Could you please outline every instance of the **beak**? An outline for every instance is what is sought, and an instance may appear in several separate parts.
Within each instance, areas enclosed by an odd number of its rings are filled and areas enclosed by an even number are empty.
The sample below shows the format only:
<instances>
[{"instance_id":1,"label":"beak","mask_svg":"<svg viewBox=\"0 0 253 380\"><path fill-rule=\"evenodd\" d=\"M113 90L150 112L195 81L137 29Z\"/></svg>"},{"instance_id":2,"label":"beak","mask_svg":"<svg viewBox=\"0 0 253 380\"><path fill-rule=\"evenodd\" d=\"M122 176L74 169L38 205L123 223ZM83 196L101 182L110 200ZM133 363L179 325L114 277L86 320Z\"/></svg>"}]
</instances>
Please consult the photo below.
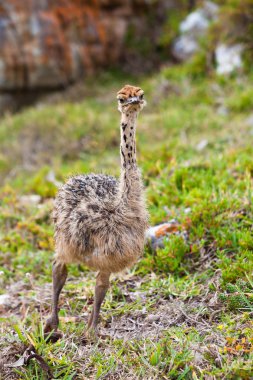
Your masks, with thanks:
<instances>
[{"instance_id":1,"label":"beak","mask_svg":"<svg viewBox=\"0 0 253 380\"><path fill-rule=\"evenodd\" d=\"M127 100L125 104L137 104L141 101L140 100L138 96L134 96L136 97L131 97Z\"/></svg>"}]
</instances>

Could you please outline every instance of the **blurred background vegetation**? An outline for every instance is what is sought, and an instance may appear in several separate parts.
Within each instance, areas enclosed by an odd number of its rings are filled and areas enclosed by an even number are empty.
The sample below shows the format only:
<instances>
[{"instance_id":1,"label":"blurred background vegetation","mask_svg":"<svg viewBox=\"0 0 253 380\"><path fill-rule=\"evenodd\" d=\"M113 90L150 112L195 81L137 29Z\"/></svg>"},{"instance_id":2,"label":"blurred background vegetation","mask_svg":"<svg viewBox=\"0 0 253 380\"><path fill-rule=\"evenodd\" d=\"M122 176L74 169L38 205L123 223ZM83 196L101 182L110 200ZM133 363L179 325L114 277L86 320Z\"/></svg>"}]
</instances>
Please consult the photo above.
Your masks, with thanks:
<instances>
[{"instance_id":1,"label":"blurred background vegetation","mask_svg":"<svg viewBox=\"0 0 253 380\"><path fill-rule=\"evenodd\" d=\"M253 31L253 4L251 0L198 1L190 0L64 0L32 1L0 0L0 296L1 331L0 346L4 356L0 364L0 379L43 379L43 372L36 362L14 371L2 367L20 352L19 342L31 341L54 369L58 379L86 378L169 379L250 379L253 375L252 361L253 265L252 203L253 153L253 89L252 85ZM74 320L77 314L85 320L87 307L91 304L94 279L83 267L70 267L70 280L63 295L61 318L66 321L61 327L73 341L64 339L55 345L46 345L37 326L42 323L50 307L50 288L53 247L53 229L50 217L55 193L67 177L76 173L103 172L118 176L120 171L119 146L119 115L116 104L116 92L126 83L141 86L144 90L148 105L139 118L137 135L138 143L138 159L145 182L151 225L173 221L171 230L163 239L163 247L157 248L152 244L147 245L143 258L124 280L115 280L104 306L102 325L114 336L110 328L111 320L122 321L129 315L135 320L142 318L147 334L132 338L126 335L102 343L94 348L86 348L85 355L76 350L85 324ZM153 336L155 320L162 321L162 312L167 320L171 314L176 318L168 324L160 322L159 333ZM136 297L132 302L128 292L129 286ZM176 310L168 309L173 302L177 305ZM86 279L80 284L80 272ZM127 350L121 350L123 340ZM153 314L153 321L146 314Z\"/></svg>"}]
</instances>

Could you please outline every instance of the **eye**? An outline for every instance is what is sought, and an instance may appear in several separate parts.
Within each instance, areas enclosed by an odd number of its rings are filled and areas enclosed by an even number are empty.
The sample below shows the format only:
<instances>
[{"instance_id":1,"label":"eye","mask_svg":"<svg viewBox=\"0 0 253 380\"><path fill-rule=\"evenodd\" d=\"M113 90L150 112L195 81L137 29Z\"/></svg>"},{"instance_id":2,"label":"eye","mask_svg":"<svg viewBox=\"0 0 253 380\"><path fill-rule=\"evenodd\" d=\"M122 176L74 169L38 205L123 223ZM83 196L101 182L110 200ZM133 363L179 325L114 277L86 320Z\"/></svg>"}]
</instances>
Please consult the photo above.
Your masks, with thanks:
<instances>
[{"instance_id":1,"label":"eye","mask_svg":"<svg viewBox=\"0 0 253 380\"><path fill-rule=\"evenodd\" d=\"M138 97L142 100L143 100L144 96L144 94L142 94Z\"/></svg>"},{"instance_id":2,"label":"eye","mask_svg":"<svg viewBox=\"0 0 253 380\"><path fill-rule=\"evenodd\" d=\"M124 99L122 98L120 98L118 99L120 103L123 103L124 101Z\"/></svg>"}]
</instances>

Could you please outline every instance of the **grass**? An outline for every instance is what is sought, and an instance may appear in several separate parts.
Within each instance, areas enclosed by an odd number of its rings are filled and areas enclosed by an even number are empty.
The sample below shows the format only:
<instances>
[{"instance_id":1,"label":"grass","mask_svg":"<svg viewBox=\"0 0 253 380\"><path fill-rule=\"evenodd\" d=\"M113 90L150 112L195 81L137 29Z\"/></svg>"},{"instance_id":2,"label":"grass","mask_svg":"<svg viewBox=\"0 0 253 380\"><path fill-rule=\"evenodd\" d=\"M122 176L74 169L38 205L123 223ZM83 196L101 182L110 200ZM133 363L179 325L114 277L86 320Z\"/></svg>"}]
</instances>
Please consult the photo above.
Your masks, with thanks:
<instances>
[{"instance_id":1,"label":"grass","mask_svg":"<svg viewBox=\"0 0 253 380\"><path fill-rule=\"evenodd\" d=\"M253 376L252 293L253 273L252 201L253 153L252 142L253 126L251 120L252 91L251 86L252 74L226 79L213 76L190 76L187 66L162 69L160 73L137 82L145 89L148 106L139 118L138 139L139 163L142 169L150 215L151 225L173 219L177 219L177 231L165 241L165 247L155 253L148 247L139 263L128 272L114 278L102 309L100 330L103 338L94 343L82 344L82 338L93 299L95 275L82 266L71 266L68 281L63 291L61 301L60 326L65 336L55 344L45 342L42 332L50 307L50 288L53 251L53 230L50 218L53 198L57 190L57 184L73 173L93 171L119 175L118 141L119 137L119 118L114 99L116 91L126 82L126 78L110 75L98 78L90 93L77 103L72 103L67 97L53 105L47 98L37 107L30 108L15 115L6 115L0 122L1 153L0 158L1 187L0 194L0 293L9 295L9 303L0 307L0 348L2 355L0 362L0 379L45 379L46 375L36 360L30 360L29 365L6 369L3 364L14 362L31 343L51 368L55 378L68 379L247 379ZM35 202L28 196L32 194L40 196ZM182 240L181 231L187 235Z\"/></svg>"}]
</instances>

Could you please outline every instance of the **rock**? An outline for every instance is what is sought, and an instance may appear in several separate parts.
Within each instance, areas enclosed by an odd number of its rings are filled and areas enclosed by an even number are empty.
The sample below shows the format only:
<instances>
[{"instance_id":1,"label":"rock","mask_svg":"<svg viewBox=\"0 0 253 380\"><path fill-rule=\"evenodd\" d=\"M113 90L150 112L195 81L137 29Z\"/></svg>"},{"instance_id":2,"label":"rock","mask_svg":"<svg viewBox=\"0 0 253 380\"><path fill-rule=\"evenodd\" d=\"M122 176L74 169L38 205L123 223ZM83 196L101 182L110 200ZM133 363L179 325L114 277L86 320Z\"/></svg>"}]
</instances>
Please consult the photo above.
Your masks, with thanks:
<instances>
[{"instance_id":1,"label":"rock","mask_svg":"<svg viewBox=\"0 0 253 380\"><path fill-rule=\"evenodd\" d=\"M196 147L197 151L201 151L205 149L206 148L208 144L208 140L204 139L202 140L198 143Z\"/></svg>"},{"instance_id":2,"label":"rock","mask_svg":"<svg viewBox=\"0 0 253 380\"><path fill-rule=\"evenodd\" d=\"M203 33L209 26L211 20L212 22L217 16L218 10L218 6L214 3L210 1L205 1L202 7L197 9L189 14L186 18L180 25L180 29L181 33L189 33L193 36L198 37L199 33Z\"/></svg>"},{"instance_id":3,"label":"rock","mask_svg":"<svg viewBox=\"0 0 253 380\"><path fill-rule=\"evenodd\" d=\"M10 300L10 296L7 294L4 294L0 295L0 306L2 306L9 305Z\"/></svg>"},{"instance_id":4,"label":"rock","mask_svg":"<svg viewBox=\"0 0 253 380\"><path fill-rule=\"evenodd\" d=\"M181 33L190 33L193 35L197 35L197 34L202 32L207 29L209 25L209 21L205 15L203 9L199 9L194 12L190 13L187 17L180 25L180 29Z\"/></svg>"},{"instance_id":5,"label":"rock","mask_svg":"<svg viewBox=\"0 0 253 380\"><path fill-rule=\"evenodd\" d=\"M199 45L197 41L192 37L191 36L183 35L175 40L173 47L173 54L177 59L181 61L185 61L190 58L193 54L199 50Z\"/></svg>"},{"instance_id":6,"label":"rock","mask_svg":"<svg viewBox=\"0 0 253 380\"><path fill-rule=\"evenodd\" d=\"M243 49L243 48L242 44L237 44L232 46L224 45L226 44L222 44L218 45L215 51L215 56L217 64L216 73L222 75L226 75L231 73L238 69L242 68L242 61L241 56Z\"/></svg>"},{"instance_id":7,"label":"rock","mask_svg":"<svg viewBox=\"0 0 253 380\"><path fill-rule=\"evenodd\" d=\"M198 8L193 12L190 13L181 23L179 27L181 34L175 41L172 48L172 53L177 60L181 61L185 61L192 57L199 49L199 38L204 36L209 26L211 21L215 20L217 16L218 10L218 6L210 1L205 1L202 7Z\"/></svg>"},{"instance_id":8,"label":"rock","mask_svg":"<svg viewBox=\"0 0 253 380\"><path fill-rule=\"evenodd\" d=\"M152 323L160 320L160 316L155 314L149 314L146 318L146 322L148 322Z\"/></svg>"},{"instance_id":9,"label":"rock","mask_svg":"<svg viewBox=\"0 0 253 380\"><path fill-rule=\"evenodd\" d=\"M175 232L178 228L178 222L174 219L173 219L169 222L160 224L149 228L146 232L146 238L152 238L156 237L157 238L165 235L170 232Z\"/></svg>"},{"instance_id":10,"label":"rock","mask_svg":"<svg viewBox=\"0 0 253 380\"><path fill-rule=\"evenodd\" d=\"M176 0L158 0L154 2L143 0L84 1L74 0L40 0L34 1L0 0L0 91L6 91L40 89L50 89L61 88L78 79L82 73L89 73L103 67L127 62L127 54L126 39L129 29L137 36L144 36L151 41L151 46L159 43L159 35L162 31L162 25L166 18L167 9L178 6ZM147 61L143 56L142 63ZM153 19L155 24L151 25Z\"/></svg>"},{"instance_id":11,"label":"rock","mask_svg":"<svg viewBox=\"0 0 253 380\"><path fill-rule=\"evenodd\" d=\"M28 195L24 195L20 197L20 203L23 203L21 204L29 206L34 205L38 205L41 201L41 196L36 194L32 194Z\"/></svg>"},{"instance_id":12,"label":"rock","mask_svg":"<svg viewBox=\"0 0 253 380\"><path fill-rule=\"evenodd\" d=\"M169 232L173 232L173 230L177 229L178 224L177 221L173 220L171 222L165 223L160 224L149 228L146 232L146 237L145 235L147 245L149 245L152 250L152 251L156 251L159 248L163 248L164 246L164 238L169 235Z\"/></svg>"},{"instance_id":13,"label":"rock","mask_svg":"<svg viewBox=\"0 0 253 380\"><path fill-rule=\"evenodd\" d=\"M189 240L188 239L188 235L186 230L180 230L180 226L177 220L173 219L168 222L157 225L149 228L146 232L145 238L146 240L146 244L150 247L152 251L156 251L159 248L163 248L164 246L164 239L169 237L171 234L182 236L185 241Z\"/></svg>"}]
</instances>

